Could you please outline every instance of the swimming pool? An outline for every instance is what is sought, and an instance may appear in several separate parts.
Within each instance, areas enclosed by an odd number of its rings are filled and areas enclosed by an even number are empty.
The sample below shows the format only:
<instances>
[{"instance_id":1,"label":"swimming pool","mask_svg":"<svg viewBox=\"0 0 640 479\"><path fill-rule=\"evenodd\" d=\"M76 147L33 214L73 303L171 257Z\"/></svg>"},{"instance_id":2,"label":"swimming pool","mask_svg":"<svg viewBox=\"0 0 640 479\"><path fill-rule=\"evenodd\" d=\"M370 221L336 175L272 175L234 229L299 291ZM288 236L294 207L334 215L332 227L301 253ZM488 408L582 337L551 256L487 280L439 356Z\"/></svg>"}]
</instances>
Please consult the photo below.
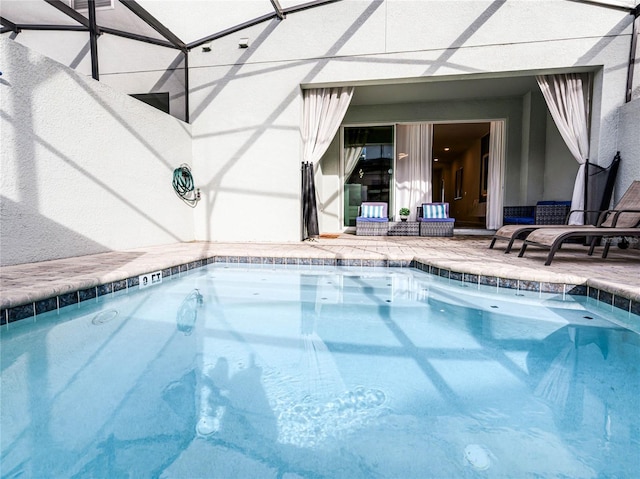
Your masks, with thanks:
<instances>
[{"instance_id":1,"label":"swimming pool","mask_svg":"<svg viewBox=\"0 0 640 479\"><path fill-rule=\"evenodd\" d=\"M604 477L635 477L639 461L640 429L637 400L640 389L640 335L624 326L640 320L618 310L606 311L583 297L517 292L497 294L497 289L452 281L407 268L275 267L213 264L138 291L91 301L4 326L1 333L1 477L179 477L327 478Z\"/></svg>"}]
</instances>

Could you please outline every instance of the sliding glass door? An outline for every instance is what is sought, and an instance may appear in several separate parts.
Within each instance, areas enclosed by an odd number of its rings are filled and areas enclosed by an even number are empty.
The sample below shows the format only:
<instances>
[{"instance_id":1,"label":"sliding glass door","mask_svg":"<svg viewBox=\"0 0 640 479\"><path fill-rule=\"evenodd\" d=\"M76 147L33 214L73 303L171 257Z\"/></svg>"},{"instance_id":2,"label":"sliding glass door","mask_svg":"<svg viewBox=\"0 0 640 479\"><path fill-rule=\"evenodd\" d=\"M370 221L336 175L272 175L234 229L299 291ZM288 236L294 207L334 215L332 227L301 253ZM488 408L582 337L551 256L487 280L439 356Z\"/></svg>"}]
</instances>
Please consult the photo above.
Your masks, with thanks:
<instances>
[{"instance_id":1,"label":"sliding glass door","mask_svg":"<svg viewBox=\"0 0 640 479\"><path fill-rule=\"evenodd\" d=\"M344 175L344 226L355 226L355 220L358 214L358 208L364 202L385 202L389 204L389 214L393 212L392 184L393 172L394 140L394 126L367 126L365 127L344 127Z\"/></svg>"},{"instance_id":2,"label":"sliding glass door","mask_svg":"<svg viewBox=\"0 0 640 479\"><path fill-rule=\"evenodd\" d=\"M471 122L420 122L381 126L344 127L343 134L344 226L354 226L359 206L364 202L387 202L390 219L397 217L399 208L409 208L411 221L415 219L417 207L425 202L444 201L449 203L451 215L456 218L456 224L464 227L497 229L502 223L502 205L505 153L505 120L485 121Z\"/></svg>"}]
</instances>

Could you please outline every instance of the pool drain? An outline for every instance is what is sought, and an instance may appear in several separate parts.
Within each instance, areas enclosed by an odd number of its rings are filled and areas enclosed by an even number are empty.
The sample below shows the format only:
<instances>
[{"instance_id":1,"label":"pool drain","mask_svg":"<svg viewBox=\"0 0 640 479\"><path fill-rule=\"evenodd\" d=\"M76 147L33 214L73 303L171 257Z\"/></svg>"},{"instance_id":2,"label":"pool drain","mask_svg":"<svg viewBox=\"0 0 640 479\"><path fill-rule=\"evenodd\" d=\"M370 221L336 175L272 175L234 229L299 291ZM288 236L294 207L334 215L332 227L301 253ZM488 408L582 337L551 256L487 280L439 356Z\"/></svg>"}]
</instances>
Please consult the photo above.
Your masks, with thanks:
<instances>
[{"instance_id":1,"label":"pool drain","mask_svg":"<svg viewBox=\"0 0 640 479\"><path fill-rule=\"evenodd\" d=\"M100 325L108 322L114 319L118 314L118 310L106 310L96 314L92 320L92 324L96 325Z\"/></svg>"},{"instance_id":2,"label":"pool drain","mask_svg":"<svg viewBox=\"0 0 640 479\"><path fill-rule=\"evenodd\" d=\"M481 445L475 444L470 444L465 447L464 452L464 457L468 464L472 466L474 469L482 471L488 469L491 465L491 459L489 451L485 447Z\"/></svg>"}]
</instances>

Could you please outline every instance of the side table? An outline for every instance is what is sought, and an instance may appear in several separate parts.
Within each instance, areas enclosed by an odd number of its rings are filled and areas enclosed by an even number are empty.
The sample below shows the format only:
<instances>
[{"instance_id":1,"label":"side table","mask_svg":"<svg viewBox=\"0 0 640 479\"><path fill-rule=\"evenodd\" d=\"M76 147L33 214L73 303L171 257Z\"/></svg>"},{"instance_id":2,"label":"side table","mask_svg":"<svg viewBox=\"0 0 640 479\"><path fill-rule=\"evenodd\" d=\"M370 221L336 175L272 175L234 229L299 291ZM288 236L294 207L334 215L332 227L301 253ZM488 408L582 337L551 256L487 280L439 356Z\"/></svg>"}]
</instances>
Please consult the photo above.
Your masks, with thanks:
<instances>
[{"instance_id":1,"label":"side table","mask_svg":"<svg viewBox=\"0 0 640 479\"><path fill-rule=\"evenodd\" d=\"M419 223L415 221L400 221L398 222L389 222L389 228L387 234L391 236L419 236Z\"/></svg>"}]
</instances>

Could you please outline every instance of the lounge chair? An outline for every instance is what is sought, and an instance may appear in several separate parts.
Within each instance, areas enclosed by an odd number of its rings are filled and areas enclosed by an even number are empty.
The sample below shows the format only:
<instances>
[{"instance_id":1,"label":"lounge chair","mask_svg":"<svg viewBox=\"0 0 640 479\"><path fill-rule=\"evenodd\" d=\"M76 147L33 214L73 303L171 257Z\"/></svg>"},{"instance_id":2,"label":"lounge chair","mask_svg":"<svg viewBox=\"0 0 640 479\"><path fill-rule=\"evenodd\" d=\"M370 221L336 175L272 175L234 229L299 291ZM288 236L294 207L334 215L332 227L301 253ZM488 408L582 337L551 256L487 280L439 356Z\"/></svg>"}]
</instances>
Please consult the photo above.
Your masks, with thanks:
<instances>
[{"instance_id":1,"label":"lounge chair","mask_svg":"<svg viewBox=\"0 0 640 479\"><path fill-rule=\"evenodd\" d=\"M359 215L356 219L356 235L361 236L387 236L389 226L388 211L388 204L385 202L363 202L360 208Z\"/></svg>"},{"instance_id":2,"label":"lounge chair","mask_svg":"<svg viewBox=\"0 0 640 479\"><path fill-rule=\"evenodd\" d=\"M513 224L503 226L495 233L489 247L492 250L497 240L505 241L509 241L504 253L509 253L515 241L519 239L525 239L534 231L541 229L550 229L567 228L576 229L593 228L593 225L533 225ZM601 211L585 210L574 210L568 213L566 219L568 220L572 213L592 213L596 212L600 214L595 227L611 227L612 216L611 211L631 210L640 209L640 181L634 181L614 208L614 210ZM617 227L633 225L633 221L628 221L624 219L623 223L619 223Z\"/></svg>"},{"instance_id":3,"label":"lounge chair","mask_svg":"<svg viewBox=\"0 0 640 479\"><path fill-rule=\"evenodd\" d=\"M592 255L595 247L601 239L617 237L640 237L640 208L636 209L612 210L603 213L601 217L606 216L606 220L602 222L600 226L587 226L581 225L552 228L543 228L535 230L525 239L517 257L522 257L528 246L534 246L549 249L549 251L545 265L550 265L556 253L566 240L577 237L587 237L591 239L588 255ZM606 241L601 258L607 258L611 243ZM636 196L637 201L640 201L640 190L638 190ZM640 181L635 181L632 185L636 184L640 185ZM630 187L624 196L629 195Z\"/></svg>"},{"instance_id":4,"label":"lounge chair","mask_svg":"<svg viewBox=\"0 0 640 479\"><path fill-rule=\"evenodd\" d=\"M588 255L591 256L599 239L618 237L640 237L640 227L615 228L617 227L607 228L593 226L589 227L580 227L573 230L565 228L549 228L534 230L525 240L517 257L522 257L525 251L528 246L536 246L550 250L545 263L546 266L550 265L556 253L561 247L564 242L570 238L587 236L591 238L591 243ZM602 258L607 258L611 242L606 242L603 251ZM640 214L640 210L635 210L636 213Z\"/></svg>"},{"instance_id":5,"label":"lounge chair","mask_svg":"<svg viewBox=\"0 0 640 479\"><path fill-rule=\"evenodd\" d=\"M543 225L536 225L514 224L506 225L499 228L492 238L489 248L493 250L496 241L508 241L507 247L505 249L504 253L509 254L515 241L519 239L524 239L532 232L539 229L555 229L568 226L566 220L564 225L555 224ZM586 212L595 213L600 211L590 210L573 210L567 215L567 219L574 213L581 213ZM583 225L574 225L572 226L579 227ZM593 225L585 225L590 227Z\"/></svg>"}]
</instances>

